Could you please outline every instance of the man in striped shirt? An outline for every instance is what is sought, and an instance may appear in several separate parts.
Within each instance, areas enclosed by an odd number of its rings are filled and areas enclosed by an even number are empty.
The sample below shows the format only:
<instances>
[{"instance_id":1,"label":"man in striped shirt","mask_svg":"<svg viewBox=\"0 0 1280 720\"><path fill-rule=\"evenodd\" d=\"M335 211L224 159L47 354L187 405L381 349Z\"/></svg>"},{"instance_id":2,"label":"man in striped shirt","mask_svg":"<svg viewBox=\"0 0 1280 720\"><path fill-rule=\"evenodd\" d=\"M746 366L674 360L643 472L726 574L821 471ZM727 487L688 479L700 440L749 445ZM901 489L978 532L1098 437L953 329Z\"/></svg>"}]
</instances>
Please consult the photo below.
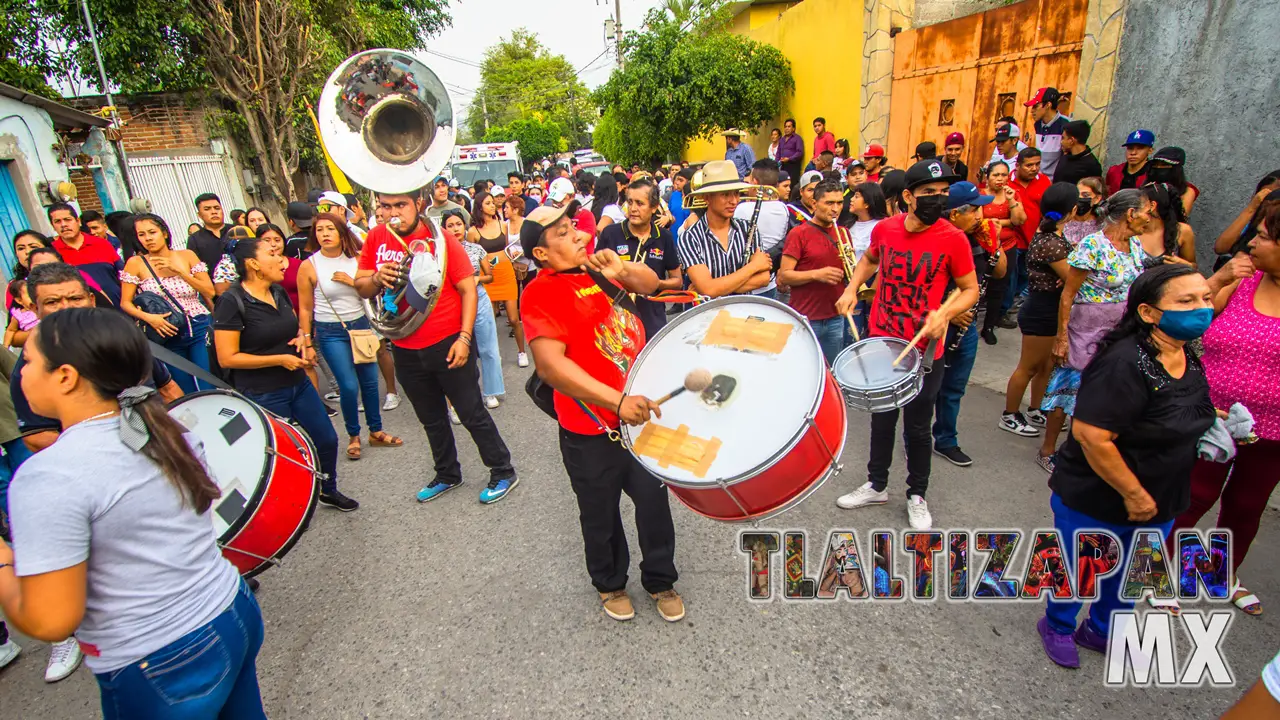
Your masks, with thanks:
<instances>
[{"instance_id":1,"label":"man in striped shirt","mask_svg":"<svg viewBox=\"0 0 1280 720\"><path fill-rule=\"evenodd\" d=\"M698 293L712 298L735 294L744 294L761 289L772 290L772 261L767 253L760 251L758 233L748 238L749 223L733 217L739 202L740 191L751 186L741 181L732 161L711 161L703 167L704 183L693 193L706 196L707 213L682 235L678 247L679 256L693 289Z\"/></svg>"}]
</instances>

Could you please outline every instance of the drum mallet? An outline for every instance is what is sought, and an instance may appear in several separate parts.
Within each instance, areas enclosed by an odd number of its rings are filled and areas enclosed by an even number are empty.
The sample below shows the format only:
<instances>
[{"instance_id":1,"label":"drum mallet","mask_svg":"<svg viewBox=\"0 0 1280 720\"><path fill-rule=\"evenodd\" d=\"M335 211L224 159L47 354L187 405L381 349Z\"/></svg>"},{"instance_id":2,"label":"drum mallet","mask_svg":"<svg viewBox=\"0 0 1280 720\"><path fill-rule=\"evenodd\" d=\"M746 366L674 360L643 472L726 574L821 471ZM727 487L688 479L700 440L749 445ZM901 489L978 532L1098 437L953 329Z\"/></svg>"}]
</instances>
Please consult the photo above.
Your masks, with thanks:
<instances>
[{"instance_id":1,"label":"drum mallet","mask_svg":"<svg viewBox=\"0 0 1280 720\"><path fill-rule=\"evenodd\" d=\"M900 363L909 353L912 348L923 338L927 325L922 324L921 328L891 365L896 368ZM954 289L937 310L933 311L938 313L945 312L954 301L960 296L960 289Z\"/></svg>"},{"instance_id":2,"label":"drum mallet","mask_svg":"<svg viewBox=\"0 0 1280 720\"><path fill-rule=\"evenodd\" d=\"M845 315L852 333L855 342L860 342L860 336L851 312Z\"/></svg>"},{"instance_id":3,"label":"drum mallet","mask_svg":"<svg viewBox=\"0 0 1280 720\"><path fill-rule=\"evenodd\" d=\"M708 387L712 381L712 375L710 371L702 368L698 368L689 372L684 379L684 384L657 400L656 404L661 405L676 396L686 391L700 393Z\"/></svg>"}]
</instances>

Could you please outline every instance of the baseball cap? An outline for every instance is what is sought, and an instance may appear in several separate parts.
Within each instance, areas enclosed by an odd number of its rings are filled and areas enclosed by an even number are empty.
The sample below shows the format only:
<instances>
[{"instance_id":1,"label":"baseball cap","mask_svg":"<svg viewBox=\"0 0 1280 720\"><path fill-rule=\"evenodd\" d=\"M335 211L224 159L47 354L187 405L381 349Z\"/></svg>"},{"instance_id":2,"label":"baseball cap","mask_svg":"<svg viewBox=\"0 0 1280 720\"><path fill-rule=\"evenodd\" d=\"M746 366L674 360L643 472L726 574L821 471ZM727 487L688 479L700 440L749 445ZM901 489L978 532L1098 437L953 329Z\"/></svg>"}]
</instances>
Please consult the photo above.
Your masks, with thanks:
<instances>
[{"instance_id":1,"label":"baseball cap","mask_svg":"<svg viewBox=\"0 0 1280 720\"><path fill-rule=\"evenodd\" d=\"M998 130L993 140L995 142L1003 142L1010 139L1018 139L1021 135L1021 130L1015 123L1009 123Z\"/></svg>"},{"instance_id":2,"label":"baseball cap","mask_svg":"<svg viewBox=\"0 0 1280 720\"><path fill-rule=\"evenodd\" d=\"M441 288L444 278L444 274L434 254L424 249L425 243L421 240L414 240L409 245L409 250L413 257L410 264L408 281L405 291L405 299L412 308L425 313L429 308L430 300Z\"/></svg>"},{"instance_id":3,"label":"baseball cap","mask_svg":"<svg viewBox=\"0 0 1280 720\"><path fill-rule=\"evenodd\" d=\"M952 132L946 136L944 143L944 148L953 145L965 145L965 139L963 134L959 132Z\"/></svg>"},{"instance_id":4,"label":"baseball cap","mask_svg":"<svg viewBox=\"0 0 1280 720\"><path fill-rule=\"evenodd\" d=\"M1043 103L1049 103L1055 106L1062 96L1057 89L1052 87L1041 87L1031 99L1024 103L1024 107L1031 107Z\"/></svg>"},{"instance_id":5,"label":"baseball cap","mask_svg":"<svg viewBox=\"0 0 1280 720\"><path fill-rule=\"evenodd\" d=\"M949 190L947 210L952 210L966 205L981 206L989 204L994 200L994 196L988 195L982 195L974 184L967 181L961 181L952 185Z\"/></svg>"},{"instance_id":6,"label":"baseball cap","mask_svg":"<svg viewBox=\"0 0 1280 720\"><path fill-rule=\"evenodd\" d=\"M858 168L865 168L864 163L860 160L855 158L850 160L847 164L845 168L845 174L848 175L853 169Z\"/></svg>"},{"instance_id":7,"label":"baseball cap","mask_svg":"<svg viewBox=\"0 0 1280 720\"><path fill-rule=\"evenodd\" d=\"M863 153L863 158L874 157L884 158L886 154L884 147L880 144L871 142Z\"/></svg>"},{"instance_id":8,"label":"baseball cap","mask_svg":"<svg viewBox=\"0 0 1280 720\"><path fill-rule=\"evenodd\" d=\"M893 169L882 175L880 182L881 188L886 197L893 201L901 195L902 190L906 188L905 172L900 169Z\"/></svg>"},{"instance_id":9,"label":"baseball cap","mask_svg":"<svg viewBox=\"0 0 1280 720\"><path fill-rule=\"evenodd\" d=\"M566 198L573 196L575 192L575 188L573 184L569 179L561 177L552 181L548 189L548 196L551 201L555 203L561 202Z\"/></svg>"},{"instance_id":10,"label":"baseball cap","mask_svg":"<svg viewBox=\"0 0 1280 720\"><path fill-rule=\"evenodd\" d=\"M920 159L927 159L936 157L937 153L936 143L929 141L925 141L918 144L915 149L914 157Z\"/></svg>"},{"instance_id":11,"label":"baseball cap","mask_svg":"<svg viewBox=\"0 0 1280 720\"><path fill-rule=\"evenodd\" d=\"M456 189L460 188L460 182L455 178L451 178L453 179L448 180L448 184L451 189Z\"/></svg>"},{"instance_id":12,"label":"baseball cap","mask_svg":"<svg viewBox=\"0 0 1280 720\"><path fill-rule=\"evenodd\" d=\"M1182 148L1174 146L1170 146L1159 149L1153 156L1152 161L1172 165L1181 165L1186 163L1186 153Z\"/></svg>"},{"instance_id":13,"label":"baseball cap","mask_svg":"<svg viewBox=\"0 0 1280 720\"><path fill-rule=\"evenodd\" d=\"M317 199L317 205L330 204L339 206L343 208L345 219L350 220L354 217L354 213L349 209L346 199L342 194L332 191L326 191Z\"/></svg>"},{"instance_id":14,"label":"baseball cap","mask_svg":"<svg viewBox=\"0 0 1280 720\"><path fill-rule=\"evenodd\" d=\"M447 186L451 183L445 175L439 175L434 178L431 184L433 188L438 184L443 183Z\"/></svg>"},{"instance_id":15,"label":"baseball cap","mask_svg":"<svg viewBox=\"0 0 1280 720\"><path fill-rule=\"evenodd\" d=\"M1152 131L1144 129L1136 129L1128 135L1123 145L1124 147L1135 146L1139 146L1154 147L1155 135Z\"/></svg>"},{"instance_id":16,"label":"baseball cap","mask_svg":"<svg viewBox=\"0 0 1280 720\"><path fill-rule=\"evenodd\" d=\"M497 196L501 196L505 197L506 193L506 189L503 186L495 184L493 188L489 190L490 195L497 197Z\"/></svg>"},{"instance_id":17,"label":"baseball cap","mask_svg":"<svg viewBox=\"0 0 1280 720\"><path fill-rule=\"evenodd\" d=\"M905 189L911 190L925 184L942 181L953 183L959 182L961 178L953 172L945 165L936 159L928 159L917 162L905 171Z\"/></svg>"},{"instance_id":18,"label":"baseball cap","mask_svg":"<svg viewBox=\"0 0 1280 720\"><path fill-rule=\"evenodd\" d=\"M315 214L314 206L305 202L294 202L288 203L286 211L287 218L300 228L307 228L311 227ZM317 200L319 199L319 195L317 195Z\"/></svg>"},{"instance_id":19,"label":"baseball cap","mask_svg":"<svg viewBox=\"0 0 1280 720\"><path fill-rule=\"evenodd\" d=\"M320 189L313 188L308 191L307 200L307 204L313 205L317 202L324 191Z\"/></svg>"},{"instance_id":20,"label":"baseball cap","mask_svg":"<svg viewBox=\"0 0 1280 720\"><path fill-rule=\"evenodd\" d=\"M568 205L562 208L545 205L534 209L523 221L520 231L520 242L524 257L535 263L537 262L532 251L540 244L543 232L566 215L568 211Z\"/></svg>"},{"instance_id":21,"label":"baseball cap","mask_svg":"<svg viewBox=\"0 0 1280 720\"><path fill-rule=\"evenodd\" d=\"M822 182L822 172L815 170L810 170L802 174L800 184L801 189L811 183Z\"/></svg>"},{"instance_id":22,"label":"baseball cap","mask_svg":"<svg viewBox=\"0 0 1280 720\"><path fill-rule=\"evenodd\" d=\"M779 170L779 183L784 182L792 180L791 179L790 173L784 170Z\"/></svg>"}]
</instances>

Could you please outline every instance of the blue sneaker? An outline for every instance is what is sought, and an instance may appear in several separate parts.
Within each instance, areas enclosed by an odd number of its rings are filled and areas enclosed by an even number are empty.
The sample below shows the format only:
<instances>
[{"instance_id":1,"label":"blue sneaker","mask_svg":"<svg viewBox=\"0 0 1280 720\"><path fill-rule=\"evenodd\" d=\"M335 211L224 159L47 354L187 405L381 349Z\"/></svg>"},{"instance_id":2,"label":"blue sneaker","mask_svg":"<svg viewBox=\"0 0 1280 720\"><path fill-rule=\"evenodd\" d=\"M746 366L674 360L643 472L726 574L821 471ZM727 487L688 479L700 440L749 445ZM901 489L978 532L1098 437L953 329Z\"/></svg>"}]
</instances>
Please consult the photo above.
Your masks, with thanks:
<instances>
[{"instance_id":1,"label":"blue sneaker","mask_svg":"<svg viewBox=\"0 0 1280 720\"><path fill-rule=\"evenodd\" d=\"M511 476L513 477L491 480L487 487L481 490L479 497L480 502L484 504L490 504L499 501L518 485L518 476Z\"/></svg>"},{"instance_id":2,"label":"blue sneaker","mask_svg":"<svg viewBox=\"0 0 1280 720\"><path fill-rule=\"evenodd\" d=\"M418 492L416 496L419 502L428 502L437 498L446 492L459 486L461 482L450 484L438 480L434 480Z\"/></svg>"}]
</instances>

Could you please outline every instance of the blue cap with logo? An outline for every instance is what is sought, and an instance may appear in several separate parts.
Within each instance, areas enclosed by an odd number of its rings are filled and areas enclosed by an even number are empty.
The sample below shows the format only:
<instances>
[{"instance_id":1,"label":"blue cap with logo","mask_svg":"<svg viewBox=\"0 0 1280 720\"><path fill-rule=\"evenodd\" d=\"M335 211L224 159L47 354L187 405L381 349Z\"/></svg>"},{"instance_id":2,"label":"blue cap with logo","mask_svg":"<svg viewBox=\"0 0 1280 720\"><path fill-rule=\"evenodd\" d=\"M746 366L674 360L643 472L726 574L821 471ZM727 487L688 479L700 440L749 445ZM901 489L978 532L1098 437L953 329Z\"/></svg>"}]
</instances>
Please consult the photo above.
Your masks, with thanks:
<instances>
[{"instance_id":1,"label":"blue cap with logo","mask_svg":"<svg viewBox=\"0 0 1280 720\"><path fill-rule=\"evenodd\" d=\"M1123 144L1125 147L1134 146L1140 146L1153 147L1155 142L1155 136L1154 132L1144 129L1137 129L1130 133Z\"/></svg>"},{"instance_id":2,"label":"blue cap with logo","mask_svg":"<svg viewBox=\"0 0 1280 720\"><path fill-rule=\"evenodd\" d=\"M949 189L947 210L953 210L966 205L982 206L993 202L994 196L981 194L978 189L973 183L966 181L960 181L952 185Z\"/></svg>"}]
</instances>

